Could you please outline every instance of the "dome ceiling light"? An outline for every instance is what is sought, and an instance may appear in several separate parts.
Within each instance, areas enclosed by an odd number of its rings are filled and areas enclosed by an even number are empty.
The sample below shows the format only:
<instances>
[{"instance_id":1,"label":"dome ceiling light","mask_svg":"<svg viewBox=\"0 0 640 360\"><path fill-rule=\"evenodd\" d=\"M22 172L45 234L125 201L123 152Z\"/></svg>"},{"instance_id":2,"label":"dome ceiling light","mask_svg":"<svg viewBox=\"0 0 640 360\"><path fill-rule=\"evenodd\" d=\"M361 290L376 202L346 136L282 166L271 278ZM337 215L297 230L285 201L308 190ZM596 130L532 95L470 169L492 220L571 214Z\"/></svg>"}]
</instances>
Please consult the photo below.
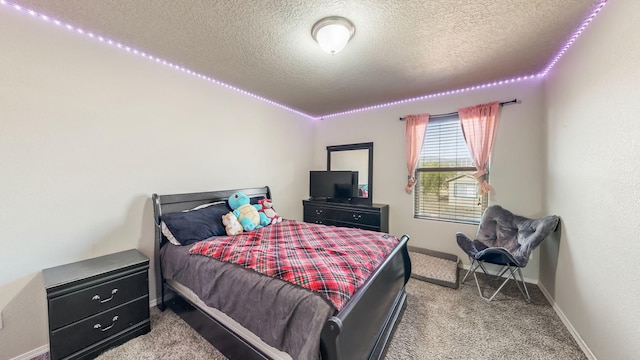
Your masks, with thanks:
<instances>
[{"instance_id":1,"label":"dome ceiling light","mask_svg":"<svg viewBox=\"0 0 640 360\"><path fill-rule=\"evenodd\" d=\"M319 20L312 26L311 34L313 38L323 50L332 55L336 54L344 48L348 42L355 34L355 27L352 22L345 18L337 16L330 16Z\"/></svg>"}]
</instances>

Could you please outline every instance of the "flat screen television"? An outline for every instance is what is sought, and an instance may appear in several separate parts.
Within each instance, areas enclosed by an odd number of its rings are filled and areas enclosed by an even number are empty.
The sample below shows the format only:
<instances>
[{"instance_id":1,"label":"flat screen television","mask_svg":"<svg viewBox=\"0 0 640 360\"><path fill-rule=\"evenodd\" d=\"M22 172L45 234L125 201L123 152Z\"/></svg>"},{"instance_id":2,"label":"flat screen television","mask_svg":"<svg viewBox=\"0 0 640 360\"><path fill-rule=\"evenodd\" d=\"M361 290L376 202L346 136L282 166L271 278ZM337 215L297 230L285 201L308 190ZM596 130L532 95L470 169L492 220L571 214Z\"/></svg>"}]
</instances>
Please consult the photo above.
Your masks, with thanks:
<instances>
[{"instance_id":1,"label":"flat screen television","mask_svg":"<svg viewBox=\"0 0 640 360\"><path fill-rule=\"evenodd\" d=\"M347 199L358 196L358 171L310 171L310 179L309 194L312 199L333 199L338 200L343 199Z\"/></svg>"}]
</instances>

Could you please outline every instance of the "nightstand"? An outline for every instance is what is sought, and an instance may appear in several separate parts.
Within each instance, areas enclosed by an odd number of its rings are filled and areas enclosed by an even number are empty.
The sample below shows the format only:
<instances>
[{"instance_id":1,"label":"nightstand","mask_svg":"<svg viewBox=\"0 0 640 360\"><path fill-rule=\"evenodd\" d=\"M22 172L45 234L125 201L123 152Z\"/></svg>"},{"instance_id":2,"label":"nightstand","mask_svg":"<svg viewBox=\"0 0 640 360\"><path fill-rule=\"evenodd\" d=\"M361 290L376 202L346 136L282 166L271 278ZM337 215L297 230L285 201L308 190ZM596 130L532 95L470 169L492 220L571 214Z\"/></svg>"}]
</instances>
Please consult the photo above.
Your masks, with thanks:
<instances>
[{"instance_id":1,"label":"nightstand","mask_svg":"<svg viewBox=\"0 0 640 360\"><path fill-rule=\"evenodd\" d=\"M135 337L150 332L148 276L149 259L138 251L134 249L43 270L44 285L47 295L49 323L50 360L92 358L108 348L121 344Z\"/></svg>"}]
</instances>

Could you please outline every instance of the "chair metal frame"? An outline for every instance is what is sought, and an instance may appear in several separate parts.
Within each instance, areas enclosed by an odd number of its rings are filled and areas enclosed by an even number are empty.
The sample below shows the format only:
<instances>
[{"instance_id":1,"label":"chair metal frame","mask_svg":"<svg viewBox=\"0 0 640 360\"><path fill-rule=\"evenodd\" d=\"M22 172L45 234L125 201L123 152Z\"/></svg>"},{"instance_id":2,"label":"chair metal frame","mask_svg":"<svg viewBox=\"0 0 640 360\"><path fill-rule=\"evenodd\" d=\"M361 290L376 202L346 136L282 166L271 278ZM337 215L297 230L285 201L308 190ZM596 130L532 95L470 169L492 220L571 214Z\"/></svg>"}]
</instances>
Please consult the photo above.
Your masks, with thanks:
<instances>
[{"instance_id":1,"label":"chair metal frame","mask_svg":"<svg viewBox=\"0 0 640 360\"><path fill-rule=\"evenodd\" d=\"M531 298L522 274L521 267L518 266L516 261L506 248L489 248L480 252L478 257L481 258L485 255L489 258L493 258L495 261L487 261L469 256L471 264L462 281L463 285L472 273L473 274L479 294L483 299L491 302L504 287L510 279L513 279L524 297L527 303L531 303ZM480 285L477 275L478 267L483 271L486 276L495 280L501 279L506 274L502 283L494 293L490 297L486 297L483 290ZM502 266L494 275L484 265L485 261L487 263ZM516 278L516 272L519 277L520 281Z\"/></svg>"}]
</instances>

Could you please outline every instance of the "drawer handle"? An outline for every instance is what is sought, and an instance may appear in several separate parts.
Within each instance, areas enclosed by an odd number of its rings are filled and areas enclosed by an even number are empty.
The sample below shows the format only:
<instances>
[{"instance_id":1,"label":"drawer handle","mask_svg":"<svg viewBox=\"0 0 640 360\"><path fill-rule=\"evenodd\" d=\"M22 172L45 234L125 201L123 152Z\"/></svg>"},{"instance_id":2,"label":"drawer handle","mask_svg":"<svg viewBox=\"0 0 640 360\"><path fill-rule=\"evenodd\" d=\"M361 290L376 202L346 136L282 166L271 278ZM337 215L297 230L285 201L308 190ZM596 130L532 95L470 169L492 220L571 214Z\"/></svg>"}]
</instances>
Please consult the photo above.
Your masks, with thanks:
<instances>
[{"instance_id":1,"label":"drawer handle","mask_svg":"<svg viewBox=\"0 0 640 360\"><path fill-rule=\"evenodd\" d=\"M101 300L101 297L98 295L97 294L92 297L92 300L98 301L101 303L105 303L111 301L119 290L116 288L111 291L111 297L107 298L108 299Z\"/></svg>"},{"instance_id":2,"label":"drawer handle","mask_svg":"<svg viewBox=\"0 0 640 360\"><path fill-rule=\"evenodd\" d=\"M102 332L106 331L110 329L114 326L116 321L118 320L118 315L114 316L112 320L112 324L110 326L103 328L101 324L96 324L94 325L94 329L98 329Z\"/></svg>"},{"instance_id":3,"label":"drawer handle","mask_svg":"<svg viewBox=\"0 0 640 360\"><path fill-rule=\"evenodd\" d=\"M362 214L353 214L352 216L354 220L359 221L362 216L360 215Z\"/></svg>"},{"instance_id":4,"label":"drawer handle","mask_svg":"<svg viewBox=\"0 0 640 360\"><path fill-rule=\"evenodd\" d=\"M319 215L323 213L323 209L316 209L315 211L316 215Z\"/></svg>"}]
</instances>

